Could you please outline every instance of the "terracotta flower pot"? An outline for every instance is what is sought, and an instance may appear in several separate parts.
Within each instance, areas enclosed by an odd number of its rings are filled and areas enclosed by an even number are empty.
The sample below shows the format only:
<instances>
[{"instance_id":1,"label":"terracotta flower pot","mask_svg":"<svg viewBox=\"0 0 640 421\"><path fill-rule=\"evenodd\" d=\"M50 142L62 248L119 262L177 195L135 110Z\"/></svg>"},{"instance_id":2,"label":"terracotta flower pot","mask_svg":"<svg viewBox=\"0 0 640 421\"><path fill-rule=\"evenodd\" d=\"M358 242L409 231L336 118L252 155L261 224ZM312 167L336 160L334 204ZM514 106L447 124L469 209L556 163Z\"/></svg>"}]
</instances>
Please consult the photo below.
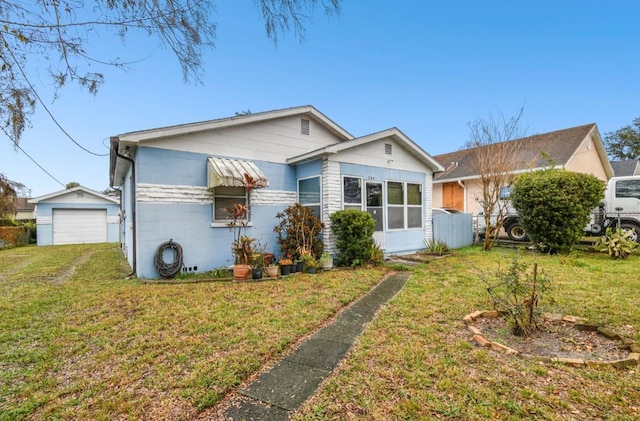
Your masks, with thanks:
<instances>
[{"instance_id":1,"label":"terracotta flower pot","mask_svg":"<svg viewBox=\"0 0 640 421\"><path fill-rule=\"evenodd\" d=\"M250 273L250 266L248 265L234 265L233 268L234 279L237 280L245 280L249 277Z\"/></svg>"}]
</instances>

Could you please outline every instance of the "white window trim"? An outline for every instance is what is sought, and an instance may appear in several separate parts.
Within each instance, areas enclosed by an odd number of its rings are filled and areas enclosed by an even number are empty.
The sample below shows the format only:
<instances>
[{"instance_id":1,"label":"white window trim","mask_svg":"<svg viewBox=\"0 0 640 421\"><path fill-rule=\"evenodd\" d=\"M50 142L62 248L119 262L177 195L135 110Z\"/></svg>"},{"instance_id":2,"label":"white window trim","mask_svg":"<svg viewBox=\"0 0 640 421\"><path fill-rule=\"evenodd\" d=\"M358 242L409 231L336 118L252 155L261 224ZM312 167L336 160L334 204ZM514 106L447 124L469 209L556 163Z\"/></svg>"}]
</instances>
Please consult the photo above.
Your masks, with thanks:
<instances>
[{"instance_id":1,"label":"white window trim","mask_svg":"<svg viewBox=\"0 0 640 421\"><path fill-rule=\"evenodd\" d=\"M215 203L216 199L215 190L212 190L212 202L211 206L212 212L212 221L210 225L211 228L228 228L227 224L228 225L231 220L215 220L215 208L216 210ZM249 193L245 191L245 203L249 203ZM221 197L236 198L241 196L219 195ZM243 220L246 224L246 226L252 226L251 220L247 221Z\"/></svg>"},{"instance_id":2,"label":"white window trim","mask_svg":"<svg viewBox=\"0 0 640 421\"><path fill-rule=\"evenodd\" d=\"M418 182L391 180L386 180L384 187L384 194L383 194L386 211L385 212L387 216L385 223L385 230L389 232L393 232L417 230L423 230L425 225L424 217L425 211L424 188L424 184ZM399 183L403 185L403 205L389 204L388 202L388 183ZM389 210L388 212L389 207L398 208L403 208L403 228L390 228L388 224ZM408 205L408 184L418 185L420 186L421 200L421 205ZM420 207L421 211L420 227L408 227L408 208L416 208Z\"/></svg>"},{"instance_id":3,"label":"white window trim","mask_svg":"<svg viewBox=\"0 0 640 421\"><path fill-rule=\"evenodd\" d=\"M341 206L344 211L345 206L352 207L358 206L356 203L346 203L344 200L344 178L353 178L359 180L360 188L360 210L364 210L364 182L363 177L359 176L351 175L343 175L341 179L342 183L341 184Z\"/></svg>"},{"instance_id":4,"label":"white window trim","mask_svg":"<svg viewBox=\"0 0 640 421\"><path fill-rule=\"evenodd\" d=\"M313 176L304 177L296 179L296 186L297 202L305 206L311 207L314 206L319 206L320 212L320 218L322 221L323 198L323 194L322 175L315 175ZM319 195L320 200L317 204L313 203L310 204L306 203L304 204L300 202L300 181L313 179L316 178L319 180L319 190L320 188Z\"/></svg>"}]
</instances>

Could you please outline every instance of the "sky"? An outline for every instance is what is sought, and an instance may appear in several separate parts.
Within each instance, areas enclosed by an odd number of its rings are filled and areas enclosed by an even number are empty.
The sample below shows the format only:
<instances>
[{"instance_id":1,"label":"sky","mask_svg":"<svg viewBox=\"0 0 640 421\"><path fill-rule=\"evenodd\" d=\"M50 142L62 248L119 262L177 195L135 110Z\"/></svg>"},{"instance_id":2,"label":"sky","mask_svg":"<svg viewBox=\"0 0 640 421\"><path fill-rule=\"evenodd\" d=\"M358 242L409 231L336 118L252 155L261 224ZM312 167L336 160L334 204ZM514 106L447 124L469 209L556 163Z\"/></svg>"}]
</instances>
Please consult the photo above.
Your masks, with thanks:
<instances>
[{"instance_id":1,"label":"sky","mask_svg":"<svg viewBox=\"0 0 640 421\"><path fill-rule=\"evenodd\" d=\"M634 0L614 1L573 0L524 2L460 0L456 2L413 0L398 1L344 0L339 17L328 18L318 9L307 24L304 43L291 32L280 34L277 46L267 37L255 0L217 0L212 20L218 24L215 48L205 51L201 83L184 83L180 66L170 51L163 49L155 39L135 35L123 44L117 37L104 36L92 42L93 53L103 58L117 57L135 62L128 70L101 68L106 80L96 97L70 84L61 89L55 102L50 82L37 64L28 70L53 117L77 142L94 153L108 155L108 137L129 132L227 117L243 111L259 112L310 104L354 136L362 136L395 126L432 156L461 149L469 139L469 122L494 116L512 117L523 107L522 124L528 134L542 133L596 122L602 135L629 124L640 115L640 2ZM19 144L50 176L5 138L0 140L0 173L29 187L32 198L59 191L71 181L101 192L109 187L109 157L89 154L70 141L40 105Z\"/></svg>"}]
</instances>

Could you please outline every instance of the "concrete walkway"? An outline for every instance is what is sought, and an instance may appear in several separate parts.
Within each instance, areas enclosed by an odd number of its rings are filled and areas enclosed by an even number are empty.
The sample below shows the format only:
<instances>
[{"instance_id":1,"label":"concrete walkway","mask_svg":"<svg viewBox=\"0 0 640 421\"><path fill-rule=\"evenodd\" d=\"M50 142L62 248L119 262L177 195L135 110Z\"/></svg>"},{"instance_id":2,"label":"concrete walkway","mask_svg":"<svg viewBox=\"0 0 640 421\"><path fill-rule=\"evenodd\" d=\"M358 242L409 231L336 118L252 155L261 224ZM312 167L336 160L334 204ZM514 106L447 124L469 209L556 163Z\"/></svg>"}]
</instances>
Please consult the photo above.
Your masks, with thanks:
<instances>
[{"instance_id":1,"label":"concrete walkway","mask_svg":"<svg viewBox=\"0 0 640 421\"><path fill-rule=\"evenodd\" d=\"M403 287L410 276L410 272L400 272L389 276L364 296L341 312L331 324L320 329L294 351L246 387L239 391L241 398L232 407L228 408L225 415L232 420L267 420L271 421L288 420L289 412L295 410L314 394L322 382L331 375L332 371L345 356L364 329L364 325L374 319L379 308L395 296Z\"/></svg>"}]
</instances>

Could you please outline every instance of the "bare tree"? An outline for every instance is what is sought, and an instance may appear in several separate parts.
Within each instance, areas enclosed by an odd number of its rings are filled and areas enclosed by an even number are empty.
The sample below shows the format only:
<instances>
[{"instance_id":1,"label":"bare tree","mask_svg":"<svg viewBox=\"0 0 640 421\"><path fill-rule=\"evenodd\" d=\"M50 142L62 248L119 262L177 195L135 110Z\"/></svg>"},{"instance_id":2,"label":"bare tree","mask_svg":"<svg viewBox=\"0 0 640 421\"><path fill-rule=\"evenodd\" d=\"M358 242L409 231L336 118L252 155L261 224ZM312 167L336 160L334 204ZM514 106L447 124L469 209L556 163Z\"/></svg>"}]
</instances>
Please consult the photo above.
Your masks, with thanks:
<instances>
[{"instance_id":1,"label":"bare tree","mask_svg":"<svg viewBox=\"0 0 640 421\"><path fill-rule=\"evenodd\" d=\"M516 140L524 137L526 130L520 126L524 109L522 108L510 119L501 114L497 118L490 114L487 119L479 118L469 123L470 133L470 139L464 147L474 149L473 162L481 183L481 191L476 200L481 204L486 231L482 246L484 250L490 250L495 244L507 213L507 202L500 200L500 195L502 188L510 184L515 171L523 166L522 153L525 140Z\"/></svg>"},{"instance_id":2,"label":"bare tree","mask_svg":"<svg viewBox=\"0 0 640 421\"><path fill-rule=\"evenodd\" d=\"M31 0L3 0L0 4L0 127L14 145L18 145L24 129L30 125L30 119L38 102L46 108L30 78L39 76L35 71L45 65L51 79L55 97L61 87L70 82L77 83L94 95L105 80L99 69L104 66L127 67L131 64L114 57L100 57L100 53L91 49L92 41L112 34L124 40L133 33L141 32L159 41L161 45L173 52L181 66L185 80L194 79L198 82L202 64L202 49L215 46L216 24L212 21L215 11L214 0ZM277 43L278 32L293 29L300 40L304 40L304 28L312 11L319 4L323 6L326 14L331 15L339 13L341 0L254 0L263 15L267 36Z\"/></svg>"}]
</instances>

